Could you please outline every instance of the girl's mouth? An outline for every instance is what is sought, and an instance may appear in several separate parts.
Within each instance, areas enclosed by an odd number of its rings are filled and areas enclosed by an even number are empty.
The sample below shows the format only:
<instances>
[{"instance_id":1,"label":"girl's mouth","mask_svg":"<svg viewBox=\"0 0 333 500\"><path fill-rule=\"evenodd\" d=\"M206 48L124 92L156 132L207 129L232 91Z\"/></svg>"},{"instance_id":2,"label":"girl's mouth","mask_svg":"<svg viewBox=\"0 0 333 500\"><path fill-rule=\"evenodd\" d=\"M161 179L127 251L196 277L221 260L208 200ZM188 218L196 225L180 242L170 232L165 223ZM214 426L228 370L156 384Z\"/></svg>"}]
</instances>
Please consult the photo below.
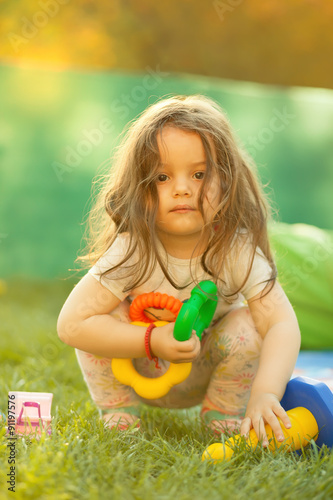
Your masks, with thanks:
<instances>
[{"instance_id":1,"label":"girl's mouth","mask_svg":"<svg viewBox=\"0 0 333 500\"><path fill-rule=\"evenodd\" d=\"M171 212L182 213L186 213L190 211L194 211L194 210L191 206L187 205L176 205L171 211Z\"/></svg>"}]
</instances>

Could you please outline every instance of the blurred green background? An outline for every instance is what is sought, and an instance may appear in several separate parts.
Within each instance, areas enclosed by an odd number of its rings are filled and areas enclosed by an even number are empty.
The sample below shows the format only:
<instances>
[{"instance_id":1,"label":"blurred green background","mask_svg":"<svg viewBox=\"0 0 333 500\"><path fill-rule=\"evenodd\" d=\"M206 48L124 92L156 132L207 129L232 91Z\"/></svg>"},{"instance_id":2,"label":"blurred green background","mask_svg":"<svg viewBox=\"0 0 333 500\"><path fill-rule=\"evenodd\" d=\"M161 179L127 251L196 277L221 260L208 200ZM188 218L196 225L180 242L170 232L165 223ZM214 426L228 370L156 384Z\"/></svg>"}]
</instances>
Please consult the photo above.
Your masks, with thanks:
<instances>
[{"instance_id":1,"label":"blurred green background","mask_svg":"<svg viewBox=\"0 0 333 500\"><path fill-rule=\"evenodd\" d=\"M165 74L153 67L140 74L64 71L55 71L2 66L0 70L0 90L3 100L0 127L1 144L0 149L1 219L0 272L3 277L20 275L49 278L67 275L75 260L83 230L81 223L88 209L92 181L95 175L109 168L108 158L124 126L148 105L164 95L202 93L216 99L226 111L242 144L256 160L262 180L268 184L267 190L278 212L278 220L289 223L302 222L333 230L333 90L290 88L284 90L257 84L219 80L209 77Z\"/></svg>"}]
</instances>

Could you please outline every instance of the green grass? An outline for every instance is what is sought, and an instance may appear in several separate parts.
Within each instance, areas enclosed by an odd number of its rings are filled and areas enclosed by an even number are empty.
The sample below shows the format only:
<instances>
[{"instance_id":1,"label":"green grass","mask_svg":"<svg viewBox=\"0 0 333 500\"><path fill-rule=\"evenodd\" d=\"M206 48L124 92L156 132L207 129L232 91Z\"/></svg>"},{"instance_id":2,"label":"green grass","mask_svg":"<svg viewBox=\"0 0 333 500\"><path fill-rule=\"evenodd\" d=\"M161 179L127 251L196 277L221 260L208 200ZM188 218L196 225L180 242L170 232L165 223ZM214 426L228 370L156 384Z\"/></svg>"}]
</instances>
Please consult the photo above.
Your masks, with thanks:
<instances>
[{"instance_id":1,"label":"green grass","mask_svg":"<svg viewBox=\"0 0 333 500\"><path fill-rule=\"evenodd\" d=\"M125 432L109 431L103 427L83 381L72 349L62 344L56 335L56 317L70 289L71 284L55 282L51 284L11 282L7 294L0 297L0 360L1 364L0 391L0 410L6 412L8 390L54 392L52 411L54 418L52 436L43 436L39 441L20 438L16 444L16 493L7 492L8 452L4 423L0 423L0 498L35 499L148 499L245 499L333 499L333 456L328 449L319 450L312 444L299 456L282 451L275 453L260 450L249 452L241 445L230 462L213 465L200 461L205 448L217 439L201 425L198 407L188 410L164 410L142 406L142 431L130 430Z\"/></svg>"}]
</instances>

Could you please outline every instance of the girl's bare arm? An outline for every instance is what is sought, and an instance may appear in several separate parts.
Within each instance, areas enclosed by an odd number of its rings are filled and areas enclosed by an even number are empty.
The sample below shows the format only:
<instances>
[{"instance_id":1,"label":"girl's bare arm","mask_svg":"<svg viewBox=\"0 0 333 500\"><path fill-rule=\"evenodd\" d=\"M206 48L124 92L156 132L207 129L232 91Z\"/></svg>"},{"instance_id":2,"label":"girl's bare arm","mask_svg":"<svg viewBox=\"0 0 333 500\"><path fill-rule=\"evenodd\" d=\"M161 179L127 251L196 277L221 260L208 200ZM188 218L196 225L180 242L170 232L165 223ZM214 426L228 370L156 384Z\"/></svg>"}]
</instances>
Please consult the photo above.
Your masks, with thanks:
<instances>
[{"instance_id":1,"label":"girl's bare arm","mask_svg":"<svg viewBox=\"0 0 333 500\"><path fill-rule=\"evenodd\" d=\"M138 358L146 356L144 340L147 327L134 325L119 321L109 314L119 305L120 300L93 277L87 273L74 288L67 299L60 313L57 324L58 334L61 340L71 346L96 355L111 358ZM200 343L195 335L189 340L185 342L179 342L173 339L173 324L171 323L165 326L154 329L151 340L151 345L155 350L154 355L175 362L192 361L200 353Z\"/></svg>"},{"instance_id":2,"label":"girl's bare arm","mask_svg":"<svg viewBox=\"0 0 333 500\"><path fill-rule=\"evenodd\" d=\"M281 418L284 425L288 427L290 423L288 416L279 403L285 391L286 386L292 374L300 348L300 331L295 313L280 284L276 283L270 292L260 299L260 294L249 301L249 305L253 319L259 332L263 339L258 371L252 386L250 399L246 411L246 417L242 424L241 430L242 434L247 434L251 427L255 428L256 433L263 441L264 445L268 444L264 426L265 422L271 426L277 438L283 440L283 435L277 417Z\"/></svg>"}]
</instances>

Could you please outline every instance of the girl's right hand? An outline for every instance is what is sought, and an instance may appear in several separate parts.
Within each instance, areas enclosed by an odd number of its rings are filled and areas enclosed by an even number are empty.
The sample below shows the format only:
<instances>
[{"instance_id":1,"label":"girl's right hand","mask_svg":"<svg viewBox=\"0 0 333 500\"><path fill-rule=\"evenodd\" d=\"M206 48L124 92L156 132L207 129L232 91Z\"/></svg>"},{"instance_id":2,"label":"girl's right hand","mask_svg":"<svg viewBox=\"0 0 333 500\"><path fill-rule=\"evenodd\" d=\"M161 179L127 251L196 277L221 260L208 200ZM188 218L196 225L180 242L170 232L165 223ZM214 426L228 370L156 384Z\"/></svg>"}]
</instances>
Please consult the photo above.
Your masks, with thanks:
<instances>
[{"instance_id":1,"label":"girl's right hand","mask_svg":"<svg viewBox=\"0 0 333 500\"><path fill-rule=\"evenodd\" d=\"M154 328L151 333L150 346L153 355L162 359L175 363L192 362L199 356L201 347L200 341L193 329L192 335L188 341L177 341L174 337L173 332L175 323L169 323L161 327Z\"/></svg>"}]
</instances>

